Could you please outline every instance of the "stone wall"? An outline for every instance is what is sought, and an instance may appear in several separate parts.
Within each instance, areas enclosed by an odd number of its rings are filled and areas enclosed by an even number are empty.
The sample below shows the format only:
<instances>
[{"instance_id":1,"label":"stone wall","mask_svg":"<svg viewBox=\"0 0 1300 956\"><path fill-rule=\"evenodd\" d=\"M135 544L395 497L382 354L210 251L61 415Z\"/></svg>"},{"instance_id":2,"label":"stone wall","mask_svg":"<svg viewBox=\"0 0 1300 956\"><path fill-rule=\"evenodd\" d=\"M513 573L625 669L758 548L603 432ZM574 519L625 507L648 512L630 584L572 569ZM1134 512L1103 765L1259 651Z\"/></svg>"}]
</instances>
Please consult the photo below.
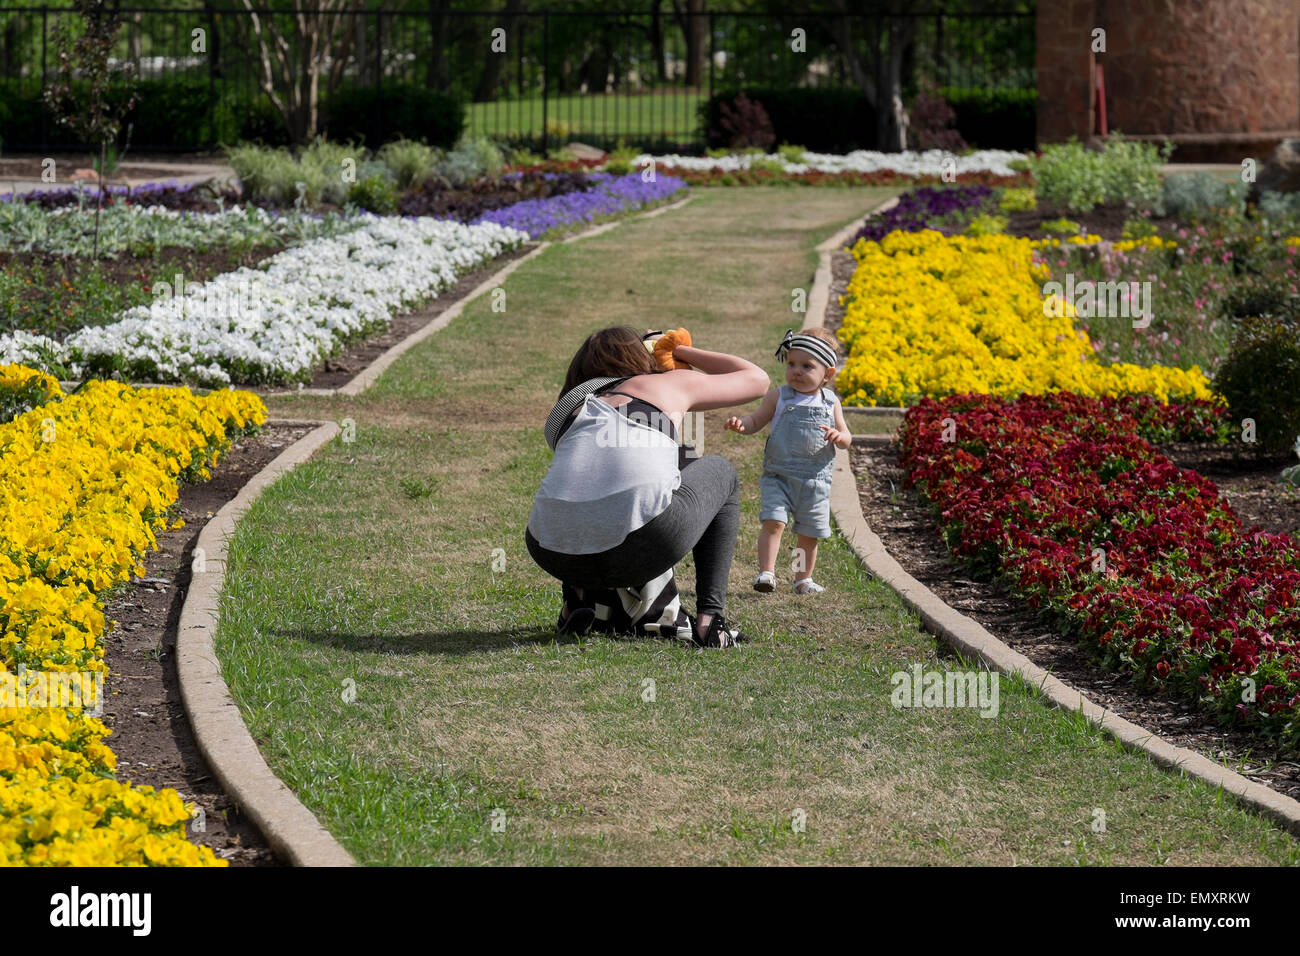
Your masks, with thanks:
<instances>
[{"instance_id":1,"label":"stone wall","mask_svg":"<svg viewBox=\"0 0 1300 956\"><path fill-rule=\"evenodd\" d=\"M1282 137L1300 135L1300 5L1294 0L1039 0L1037 10L1038 139L1050 143L1076 136L1085 140L1095 128L1092 62L1103 64L1109 129L1129 135L1170 139L1178 145L1177 160L1237 162L1243 156L1265 156ZM1097 26L1106 30L1106 53L1091 53L1092 32Z\"/></svg>"}]
</instances>

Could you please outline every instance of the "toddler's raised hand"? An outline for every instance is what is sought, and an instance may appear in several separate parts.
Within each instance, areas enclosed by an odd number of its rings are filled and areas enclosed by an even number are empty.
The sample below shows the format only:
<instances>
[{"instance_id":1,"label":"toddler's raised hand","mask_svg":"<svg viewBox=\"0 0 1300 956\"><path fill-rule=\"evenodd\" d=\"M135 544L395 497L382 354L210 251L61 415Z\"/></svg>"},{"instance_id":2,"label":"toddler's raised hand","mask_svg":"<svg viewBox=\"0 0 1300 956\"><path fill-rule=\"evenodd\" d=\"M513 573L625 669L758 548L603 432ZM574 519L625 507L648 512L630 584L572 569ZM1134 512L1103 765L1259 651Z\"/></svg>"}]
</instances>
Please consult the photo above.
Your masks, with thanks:
<instances>
[{"instance_id":1,"label":"toddler's raised hand","mask_svg":"<svg viewBox=\"0 0 1300 956\"><path fill-rule=\"evenodd\" d=\"M832 426L826 425L819 426L824 430L825 436L825 441L838 444L843 436L842 433Z\"/></svg>"},{"instance_id":2,"label":"toddler's raised hand","mask_svg":"<svg viewBox=\"0 0 1300 956\"><path fill-rule=\"evenodd\" d=\"M740 433L745 433L745 428L742 418L733 416L726 421L725 428Z\"/></svg>"}]
</instances>

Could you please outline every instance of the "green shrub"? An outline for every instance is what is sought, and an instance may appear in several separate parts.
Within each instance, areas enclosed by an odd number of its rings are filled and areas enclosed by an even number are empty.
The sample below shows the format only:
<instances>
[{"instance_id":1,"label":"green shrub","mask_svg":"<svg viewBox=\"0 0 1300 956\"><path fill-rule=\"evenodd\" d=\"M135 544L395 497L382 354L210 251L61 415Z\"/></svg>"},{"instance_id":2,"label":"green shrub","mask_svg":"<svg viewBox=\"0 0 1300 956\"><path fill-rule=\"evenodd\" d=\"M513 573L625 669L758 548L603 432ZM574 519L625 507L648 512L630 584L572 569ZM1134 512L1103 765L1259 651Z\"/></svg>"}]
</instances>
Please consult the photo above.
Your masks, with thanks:
<instances>
[{"instance_id":1,"label":"green shrub","mask_svg":"<svg viewBox=\"0 0 1300 956\"><path fill-rule=\"evenodd\" d=\"M512 149L509 153L509 162L511 165L524 166L533 166L541 164L545 161L544 157L527 149Z\"/></svg>"},{"instance_id":2,"label":"green shrub","mask_svg":"<svg viewBox=\"0 0 1300 956\"><path fill-rule=\"evenodd\" d=\"M1001 189L1001 195L998 201L998 208L1003 212L1026 211L1034 211L1037 206L1033 188L1007 188Z\"/></svg>"},{"instance_id":3,"label":"green shrub","mask_svg":"<svg viewBox=\"0 0 1300 956\"><path fill-rule=\"evenodd\" d=\"M386 81L379 92L370 83L342 83L326 104L326 130L330 140L355 140L373 148L382 144L375 142L378 127L382 126L384 141L402 138L423 141L440 148L449 148L460 138L465 126L465 107L458 99L429 89L422 84L405 84Z\"/></svg>"},{"instance_id":4,"label":"green shrub","mask_svg":"<svg viewBox=\"0 0 1300 956\"><path fill-rule=\"evenodd\" d=\"M778 147L778 155L786 162L792 164L802 164L807 151L803 146L783 144Z\"/></svg>"},{"instance_id":5,"label":"green shrub","mask_svg":"<svg viewBox=\"0 0 1300 956\"><path fill-rule=\"evenodd\" d=\"M1259 203L1260 211L1266 216L1273 219L1288 218L1300 216L1300 193L1286 193L1270 190L1261 192Z\"/></svg>"},{"instance_id":6,"label":"green shrub","mask_svg":"<svg viewBox=\"0 0 1300 956\"><path fill-rule=\"evenodd\" d=\"M779 159L773 158L763 158L752 160L749 169L756 171L764 171L776 174L784 174L784 165Z\"/></svg>"},{"instance_id":7,"label":"green shrub","mask_svg":"<svg viewBox=\"0 0 1300 956\"><path fill-rule=\"evenodd\" d=\"M1237 180L1229 182L1209 172L1192 172L1166 176L1163 185L1163 206L1166 214L1192 222L1197 222L1229 215L1239 215L1244 212L1249 186Z\"/></svg>"},{"instance_id":8,"label":"green shrub","mask_svg":"<svg viewBox=\"0 0 1300 956\"><path fill-rule=\"evenodd\" d=\"M454 185L460 185L487 176L496 176L504 167L504 161L500 151L491 140L484 137L474 137L464 136L437 166L437 173Z\"/></svg>"},{"instance_id":9,"label":"green shrub","mask_svg":"<svg viewBox=\"0 0 1300 956\"><path fill-rule=\"evenodd\" d=\"M633 171L633 160L640 154L639 150L628 148L621 148L609 153L604 167L604 171L613 175L627 175Z\"/></svg>"},{"instance_id":10,"label":"green shrub","mask_svg":"<svg viewBox=\"0 0 1300 956\"><path fill-rule=\"evenodd\" d=\"M393 182L385 175L370 175L352 185L347 194L347 202L377 215L391 215L396 211L398 195Z\"/></svg>"},{"instance_id":11,"label":"green shrub","mask_svg":"<svg viewBox=\"0 0 1300 956\"><path fill-rule=\"evenodd\" d=\"M399 139L384 145L378 152L376 158L391 172L398 187L404 190L419 186L429 177L442 157L441 151L422 143L406 139Z\"/></svg>"},{"instance_id":12,"label":"green shrub","mask_svg":"<svg viewBox=\"0 0 1300 956\"><path fill-rule=\"evenodd\" d=\"M1226 399L1233 419L1239 422L1248 418L1255 420L1257 450L1266 455L1283 454L1291 449L1300 433L1300 389L1295 384L1300 381L1300 323L1291 317L1257 316L1240 320L1232 351L1215 376L1215 390Z\"/></svg>"},{"instance_id":13,"label":"green shrub","mask_svg":"<svg viewBox=\"0 0 1300 956\"><path fill-rule=\"evenodd\" d=\"M1156 236L1158 231L1155 225L1148 219L1139 217L1127 219L1124 223L1122 229L1122 238L1128 240L1142 239Z\"/></svg>"},{"instance_id":14,"label":"green shrub","mask_svg":"<svg viewBox=\"0 0 1300 956\"><path fill-rule=\"evenodd\" d=\"M1161 169L1171 150L1169 144L1159 147L1152 144L1124 140L1116 133L1100 151L1088 149L1076 141L1045 146L1040 157L1029 162L1037 184L1037 193L1039 201L1078 213L1086 213L1099 204L1124 202L1137 211L1159 211L1163 196Z\"/></svg>"},{"instance_id":15,"label":"green shrub","mask_svg":"<svg viewBox=\"0 0 1300 956\"><path fill-rule=\"evenodd\" d=\"M972 219L967 228L968 235L975 236L982 236L999 234L1005 231L1008 221L1006 217L983 213L976 216Z\"/></svg>"},{"instance_id":16,"label":"green shrub","mask_svg":"<svg viewBox=\"0 0 1300 956\"><path fill-rule=\"evenodd\" d=\"M706 149L705 154L707 157L716 159L725 157L731 154L731 150L725 147L721 147L717 148Z\"/></svg>"},{"instance_id":17,"label":"green shrub","mask_svg":"<svg viewBox=\"0 0 1300 956\"><path fill-rule=\"evenodd\" d=\"M1081 227L1080 223L1066 218L1061 218L1042 222L1041 229L1046 232L1053 234L1064 235L1076 235L1080 233Z\"/></svg>"},{"instance_id":18,"label":"green shrub","mask_svg":"<svg viewBox=\"0 0 1300 956\"><path fill-rule=\"evenodd\" d=\"M1037 92L1033 89L999 89L940 87L939 93L956 115L954 126L965 141L984 149L1033 150L1036 144Z\"/></svg>"}]
</instances>

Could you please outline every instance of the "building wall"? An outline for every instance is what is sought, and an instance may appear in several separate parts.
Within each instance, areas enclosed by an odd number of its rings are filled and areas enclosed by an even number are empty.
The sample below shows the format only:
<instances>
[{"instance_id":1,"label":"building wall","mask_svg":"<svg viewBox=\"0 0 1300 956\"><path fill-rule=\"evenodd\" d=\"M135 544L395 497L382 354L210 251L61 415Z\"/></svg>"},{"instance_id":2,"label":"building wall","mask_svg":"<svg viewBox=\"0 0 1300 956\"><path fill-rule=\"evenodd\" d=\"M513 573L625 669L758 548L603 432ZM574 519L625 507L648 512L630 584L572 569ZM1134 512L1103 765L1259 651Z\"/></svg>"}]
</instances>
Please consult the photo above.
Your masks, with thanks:
<instances>
[{"instance_id":1,"label":"building wall","mask_svg":"<svg viewBox=\"0 0 1300 956\"><path fill-rule=\"evenodd\" d=\"M1103 64L1109 129L1140 136L1167 136L1178 145L1179 160L1230 161L1267 151L1285 136L1300 136L1300 4L1294 0L1039 0L1036 13L1039 142L1056 142L1075 136L1085 140L1094 130L1092 62ZM1106 52L1093 55L1091 31L1097 26L1106 29Z\"/></svg>"}]
</instances>

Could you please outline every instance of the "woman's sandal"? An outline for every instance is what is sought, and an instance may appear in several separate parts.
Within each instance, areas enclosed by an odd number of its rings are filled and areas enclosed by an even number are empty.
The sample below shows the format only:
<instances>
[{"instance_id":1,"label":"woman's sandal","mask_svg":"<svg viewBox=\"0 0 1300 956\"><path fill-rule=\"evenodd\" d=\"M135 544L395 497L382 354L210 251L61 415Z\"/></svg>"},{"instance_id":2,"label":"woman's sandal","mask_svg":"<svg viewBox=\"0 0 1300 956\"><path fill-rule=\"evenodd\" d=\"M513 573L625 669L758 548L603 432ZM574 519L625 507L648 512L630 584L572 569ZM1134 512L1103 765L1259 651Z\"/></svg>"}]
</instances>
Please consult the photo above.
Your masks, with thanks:
<instances>
[{"instance_id":1,"label":"woman's sandal","mask_svg":"<svg viewBox=\"0 0 1300 956\"><path fill-rule=\"evenodd\" d=\"M704 638L695 637L695 642L698 646L713 648L729 648L748 640L748 636L729 623L722 614L713 614Z\"/></svg>"}]
</instances>

